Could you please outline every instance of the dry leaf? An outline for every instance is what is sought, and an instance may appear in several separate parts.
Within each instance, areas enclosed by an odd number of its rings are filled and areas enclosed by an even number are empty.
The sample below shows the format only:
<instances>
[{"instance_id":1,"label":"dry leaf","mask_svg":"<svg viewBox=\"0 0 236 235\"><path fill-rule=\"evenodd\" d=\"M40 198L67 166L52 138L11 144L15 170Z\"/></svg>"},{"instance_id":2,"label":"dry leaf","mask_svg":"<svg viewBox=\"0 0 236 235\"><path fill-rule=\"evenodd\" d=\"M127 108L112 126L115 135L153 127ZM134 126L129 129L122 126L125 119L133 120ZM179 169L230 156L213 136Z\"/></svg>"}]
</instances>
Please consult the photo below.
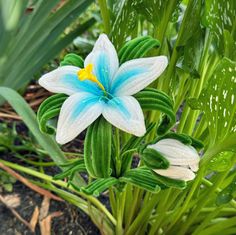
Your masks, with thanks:
<instances>
[{"instance_id":1,"label":"dry leaf","mask_svg":"<svg viewBox=\"0 0 236 235\"><path fill-rule=\"evenodd\" d=\"M45 196L42 203L40 210L39 220L41 221L45 218L47 217L49 210L50 203L50 199L49 198Z\"/></svg>"},{"instance_id":2,"label":"dry leaf","mask_svg":"<svg viewBox=\"0 0 236 235\"><path fill-rule=\"evenodd\" d=\"M4 201L4 205L5 203L7 207L11 208L15 208L19 206L21 201L19 195L17 194L13 194L11 195L7 195L2 197L2 200Z\"/></svg>"},{"instance_id":3,"label":"dry leaf","mask_svg":"<svg viewBox=\"0 0 236 235\"><path fill-rule=\"evenodd\" d=\"M39 210L38 206L36 206L31 219L30 222L31 227L33 232L35 232L35 229L38 222L39 216Z\"/></svg>"}]
</instances>

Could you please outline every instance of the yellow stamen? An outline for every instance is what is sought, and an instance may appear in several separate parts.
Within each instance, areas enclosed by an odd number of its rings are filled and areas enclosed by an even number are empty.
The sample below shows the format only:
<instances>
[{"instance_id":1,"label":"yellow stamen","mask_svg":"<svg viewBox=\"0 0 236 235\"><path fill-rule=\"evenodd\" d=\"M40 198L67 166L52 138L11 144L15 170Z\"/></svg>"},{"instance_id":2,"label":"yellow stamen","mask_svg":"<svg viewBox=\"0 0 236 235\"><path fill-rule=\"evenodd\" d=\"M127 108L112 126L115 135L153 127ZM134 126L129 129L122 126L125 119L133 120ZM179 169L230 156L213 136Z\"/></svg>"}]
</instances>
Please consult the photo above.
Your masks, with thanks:
<instances>
[{"instance_id":1,"label":"yellow stamen","mask_svg":"<svg viewBox=\"0 0 236 235\"><path fill-rule=\"evenodd\" d=\"M93 64L88 64L85 68L78 71L77 76L78 74L78 79L82 81L87 80L89 80L95 83L97 83L97 84L101 89L105 91L105 90L104 86L100 83L96 77L92 72L93 68Z\"/></svg>"}]
</instances>

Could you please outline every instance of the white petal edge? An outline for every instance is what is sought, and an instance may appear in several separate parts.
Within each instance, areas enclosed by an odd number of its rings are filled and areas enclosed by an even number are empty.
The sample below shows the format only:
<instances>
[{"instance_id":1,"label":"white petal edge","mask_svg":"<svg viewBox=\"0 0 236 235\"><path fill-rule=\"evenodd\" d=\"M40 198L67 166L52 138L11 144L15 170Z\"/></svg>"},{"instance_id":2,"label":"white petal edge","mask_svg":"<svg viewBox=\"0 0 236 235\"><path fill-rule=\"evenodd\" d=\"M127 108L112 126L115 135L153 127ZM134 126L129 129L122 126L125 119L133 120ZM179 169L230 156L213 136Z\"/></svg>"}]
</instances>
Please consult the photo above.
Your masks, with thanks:
<instances>
[{"instance_id":1,"label":"white petal edge","mask_svg":"<svg viewBox=\"0 0 236 235\"><path fill-rule=\"evenodd\" d=\"M119 67L119 63L118 56L116 50L114 46L109 39L106 34L101 34L95 43L93 50L91 52L86 58L84 63L85 65L86 66L91 63L95 66L96 66L98 62L97 59L98 56L101 52L106 54L109 63L108 66L110 70L109 77L110 81L108 82L110 83L113 77L117 71Z\"/></svg>"},{"instance_id":2,"label":"white petal edge","mask_svg":"<svg viewBox=\"0 0 236 235\"><path fill-rule=\"evenodd\" d=\"M153 171L158 174L172 179L188 181L193 180L195 177L195 173L193 172L189 169L184 167L175 166L171 166L167 169L158 169Z\"/></svg>"},{"instance_id":3,"label":"white petal edge","mask_svg":"<svg viewBox=\"0 0 236 235\"><path fill-rule=\"evenodd\" d=\"M115 76L112 82L112 90L114 90L114 94L118 96L124 96L131 95L135 94L146 87L159 77L164 71L166 68L168 64L168 60L166 56L156 56L158 57L153 57L136 59L128 61L121 65L121 66L115 75ZM130 73L128 72L134 69L141 69L145 70L139 74L136 75L124 82L118 88L114 87L117 82L118 80L119 82L120 77L126 73Z\"/></svg>"},{"instance_id":4,"label":"white petal edge","mask_svg":"<svg viewBox=\"0 0 236 235\"><path fill-rule=\"evenodd\" d=\"M57 126L56 141L60 144L64 144L72 140L77 136L84 130L100 116L102 112L103 108L103 102L99 101L89 104L80 112L78 116L72 118L73 113L76 109L90 98L94 97L96 97L88 93L78 93L71 96L63 103L59 116L58 124Z\"/></svg>"},{"instance_id":5,"label":"white petal edge","mask_svg":"<svg viewBox=\"0 0 236 235\"><path fill-rule=\"evenodd\" d=\"M56 69L50 72L43 75L39 80L39 84L47 90L53 93L63 93L69 95L73 94L76 92L75 87L71 84L66 85L61 82L62 77L69 74L76 75L80 68L75 66L71 66L67 65L69 66L63 66Z\"/></svg>"},{"instance_id":6,"label":"white petal edge","mask_svg":"<svg viewBox=\"0 0 236 235\"><path fill-rule=\"evenodd\" d=\"M128 118L123 115L118 105L114 106L109 105L109 101L105 106L102 114L106 120L116 127L124 131L134 135L137 136L142 136L146 133L146 129L144 120L144 116L141 108L137 100L133 97L129 96L124 96L126 97L119 97L115 98L122 102L122 103L131 116Z\"/></svg>"}]
</instances>

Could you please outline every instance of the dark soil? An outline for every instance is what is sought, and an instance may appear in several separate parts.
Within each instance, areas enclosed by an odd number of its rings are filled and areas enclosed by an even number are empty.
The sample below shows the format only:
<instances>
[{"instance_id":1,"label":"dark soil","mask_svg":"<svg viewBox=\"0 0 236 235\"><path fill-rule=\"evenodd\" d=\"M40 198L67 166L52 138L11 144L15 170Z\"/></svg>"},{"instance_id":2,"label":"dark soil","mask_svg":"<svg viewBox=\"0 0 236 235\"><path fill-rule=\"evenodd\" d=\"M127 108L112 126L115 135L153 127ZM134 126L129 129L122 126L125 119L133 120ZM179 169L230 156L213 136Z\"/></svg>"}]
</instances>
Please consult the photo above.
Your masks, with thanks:
<instances>
[{"instance_id":1,"label":"dark soil","mask_svg":"<svg viewBox=\"0 0 236 235\"><path fill-rule=\"evenodd\" d=\"M53 235L84 235L88 234L92 235L96 235L100 234L98 230L91 221L88 216L81 211L76 207L69 204L65 202L60 202L51 200L50 205L50 213L53 212L59 211L63 212L63 215L59 217L53 218L52 222L51 233ZM41 207L41 205L43 198L42 196L31 190L22 184L18 182L14 185L13 193L18 195L21 200L21 204L15 209L25 220L29 222L32 216L35 206ZM2 204L0 204L0 235L32 235L32 232L21 222L11 213L11 211ZM35 233L40 235L40 230L37 226Z\"/></svg>"}]
</instances>

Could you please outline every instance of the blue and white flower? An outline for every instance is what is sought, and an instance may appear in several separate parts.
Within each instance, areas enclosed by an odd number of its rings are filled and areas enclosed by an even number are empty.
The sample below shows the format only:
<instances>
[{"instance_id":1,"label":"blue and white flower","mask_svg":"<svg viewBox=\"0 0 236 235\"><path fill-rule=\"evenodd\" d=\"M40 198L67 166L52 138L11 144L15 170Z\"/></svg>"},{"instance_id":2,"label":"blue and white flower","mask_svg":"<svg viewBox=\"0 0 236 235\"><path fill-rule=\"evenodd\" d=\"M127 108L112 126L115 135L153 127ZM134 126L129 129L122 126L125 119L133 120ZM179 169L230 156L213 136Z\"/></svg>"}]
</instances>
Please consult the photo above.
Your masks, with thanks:
<instances>
[{"instance_id":1,"label":"blue and white flower","mask_svg":"<svg viewBox=\"0 0 236 235\"><path fill-rule=\"evenodd\" d=\"M153 82L165 69L168 63L167 58L163 56L136 59L128 61L119 67L118 57L114 47L105 34L101 34L92 51L86 58L84 64L85 69L74 66L63 66L42 76L39 81L39 84L51 92L56 93L63 93L69 96L62 106L59 116L56 138L57 142L61 144L65 144L73 139L83 131L101 115L109 122L113 125L122 130L137 136L143 136L146 131L143 113L138 101L132 96Z\"/></svg>"},{"instance_id":2,"label":"blue and white flower","mask_svg":"<svg viewBox=\"0 0 236 235\"><path fill-rule=\"evenodd\" d=\"M158 169L154 170L154 172L160 175L174 179L182 180L187 181L192 180L196 177L194 172L198 171L200 158L197 151L192 146L186 145L179 141L180 140L172 139L163 139L152 145L147 146L149 147L147 148L152 148L161 154L169 161L170 165L168 169Z\"/></svg>"}]
</instances>

